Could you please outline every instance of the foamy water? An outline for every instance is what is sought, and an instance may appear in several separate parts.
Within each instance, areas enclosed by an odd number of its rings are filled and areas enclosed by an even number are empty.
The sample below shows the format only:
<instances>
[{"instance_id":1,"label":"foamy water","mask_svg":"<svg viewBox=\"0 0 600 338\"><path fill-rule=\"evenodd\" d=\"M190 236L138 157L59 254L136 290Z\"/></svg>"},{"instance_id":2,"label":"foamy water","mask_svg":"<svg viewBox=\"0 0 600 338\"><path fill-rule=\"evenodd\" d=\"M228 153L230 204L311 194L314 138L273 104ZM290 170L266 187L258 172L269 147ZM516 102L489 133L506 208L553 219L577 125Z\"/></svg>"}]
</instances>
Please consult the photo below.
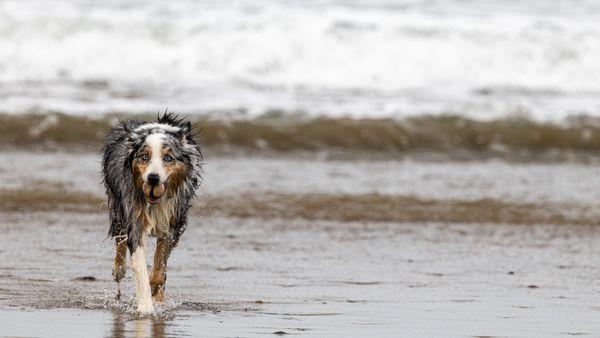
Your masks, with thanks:
<instances>
[{"instance_id":1,"label":"foamy water","mask_svg":"<svg viewBox=\"0 0 600 338\"><path fill-rule=\"evenodd\" d=\"M191 0L174 2L153 1L139 2L64 0L51 2L33 0L29 1L1 1L0 7L0 95L3 112L58 110L78 114L100 114L112 111L139 112L157 111L166 107L189 114L213 111L242 111L255 115L271 109L337 116L372 117L401 117L413 114L450 112L483 118L525 113L540 119L559 119L572 114L599 115L600 97L600 6L592 1L461 1L280 1L200 2Z\"/></svg>"}]
</instances>

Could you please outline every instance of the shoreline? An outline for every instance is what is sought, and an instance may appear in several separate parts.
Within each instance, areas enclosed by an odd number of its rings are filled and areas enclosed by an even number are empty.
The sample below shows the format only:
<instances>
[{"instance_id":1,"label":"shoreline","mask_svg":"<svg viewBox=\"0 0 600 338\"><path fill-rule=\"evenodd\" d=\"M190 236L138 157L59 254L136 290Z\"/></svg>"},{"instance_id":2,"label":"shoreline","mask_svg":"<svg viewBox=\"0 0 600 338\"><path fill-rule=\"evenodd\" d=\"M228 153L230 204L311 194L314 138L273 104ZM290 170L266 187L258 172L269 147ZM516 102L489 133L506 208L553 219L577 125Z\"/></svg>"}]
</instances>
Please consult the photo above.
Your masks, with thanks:
<instances>
[{"instance_id":1,"label":"shoreline","mask_svg":"<svg viewBox=\"0 0 600 338\"><path fill-rule=\"evenodd\" d=\"M509 163L501 161L440 162L400 161L341 160L262 156L205 157L204 180L191 212L197 216L247 219L326 220L341 222L457 222L462 223L592 225L599 224L600 215L596 206L600 193L596 188L600 183L596 166L576 163ZM100 159L98 154L90 153L10 151L0 155L0 212L48 212L57 211L101 214L106 212L104 188L99 172Z\"/></svg>"}]
</instances>

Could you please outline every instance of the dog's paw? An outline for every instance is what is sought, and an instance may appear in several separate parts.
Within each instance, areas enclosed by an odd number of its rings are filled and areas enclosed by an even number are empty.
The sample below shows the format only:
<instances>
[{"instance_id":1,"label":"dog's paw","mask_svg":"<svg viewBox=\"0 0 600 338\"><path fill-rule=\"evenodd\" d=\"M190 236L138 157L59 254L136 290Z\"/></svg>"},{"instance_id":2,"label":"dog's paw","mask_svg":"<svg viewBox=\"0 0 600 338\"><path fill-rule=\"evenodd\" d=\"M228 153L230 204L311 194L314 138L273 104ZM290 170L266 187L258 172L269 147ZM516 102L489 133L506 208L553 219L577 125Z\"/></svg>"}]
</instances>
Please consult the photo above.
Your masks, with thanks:
<instances>
[{"instance_id":1,"label":"dog's paw","mask_svg":"<svg viewBox=\"0 0 600 338\"><path fill-rule=\"evenodd\" d=\"M153 291L153 294L152 299L154 303L156 303L160 304L164 303L164 292L162 288L160 288L155 294Z\"/></svg>"},{"instance_id":2,"label":"dog's paw","mask_svg":"<svg viewBox=\"0 0 600 338\"><path fill-rule=\"evenodd\" d=\"M154 313L154 308L152 302L139 302L138 305L137 309L138 313L143 314L141 315L146 315Z\"/></svg>"}]
</instances>

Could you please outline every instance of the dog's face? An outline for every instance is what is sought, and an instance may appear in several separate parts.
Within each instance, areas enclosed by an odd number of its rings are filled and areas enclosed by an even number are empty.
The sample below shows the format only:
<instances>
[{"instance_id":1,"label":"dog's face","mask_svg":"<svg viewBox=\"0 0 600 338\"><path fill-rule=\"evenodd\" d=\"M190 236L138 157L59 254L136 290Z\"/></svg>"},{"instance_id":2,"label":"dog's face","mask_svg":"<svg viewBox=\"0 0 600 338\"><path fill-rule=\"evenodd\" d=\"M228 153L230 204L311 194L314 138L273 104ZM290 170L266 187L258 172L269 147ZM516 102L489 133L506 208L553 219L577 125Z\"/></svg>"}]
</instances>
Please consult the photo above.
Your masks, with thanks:
<instances>
[{"instance_id":1,"label":"dog's face","mask_svg":"<svg viewBox=\"0 0 600 338\"><path fill-rule=\"evenodd\" d=\"M185 173L186 167L182 161L179 139L170 134L160 133L151 133L146 137L144 142L135 155L132 166L136 187L142 191L147 202L153 205L159 203L167 195L175 191L182 180Z\"/></svg>"}]
</instances>

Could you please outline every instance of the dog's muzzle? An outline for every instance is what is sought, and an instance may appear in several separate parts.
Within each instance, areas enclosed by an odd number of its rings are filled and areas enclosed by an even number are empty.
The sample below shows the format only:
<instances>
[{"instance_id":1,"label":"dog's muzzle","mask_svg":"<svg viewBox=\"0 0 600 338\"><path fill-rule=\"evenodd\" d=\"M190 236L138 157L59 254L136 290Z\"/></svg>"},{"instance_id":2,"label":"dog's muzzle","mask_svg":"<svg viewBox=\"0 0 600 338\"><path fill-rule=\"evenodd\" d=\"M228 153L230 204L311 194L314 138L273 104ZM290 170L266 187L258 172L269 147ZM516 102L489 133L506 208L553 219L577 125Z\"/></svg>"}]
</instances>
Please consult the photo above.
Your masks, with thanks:
<instances>
[{"instance_id":1,"label":"dog's muzzle","mask_svg":"<svg viewBox=\"0 0 600 338\"><path fill-rule=\"evenodd\" d=\"M148 193L147 198L148 203L153 204L157 203L164 193L164 187L160 186L160 178L158 174L153 173L148 175L147 182L149 189Z\"/></svg>"}]
</instances>

